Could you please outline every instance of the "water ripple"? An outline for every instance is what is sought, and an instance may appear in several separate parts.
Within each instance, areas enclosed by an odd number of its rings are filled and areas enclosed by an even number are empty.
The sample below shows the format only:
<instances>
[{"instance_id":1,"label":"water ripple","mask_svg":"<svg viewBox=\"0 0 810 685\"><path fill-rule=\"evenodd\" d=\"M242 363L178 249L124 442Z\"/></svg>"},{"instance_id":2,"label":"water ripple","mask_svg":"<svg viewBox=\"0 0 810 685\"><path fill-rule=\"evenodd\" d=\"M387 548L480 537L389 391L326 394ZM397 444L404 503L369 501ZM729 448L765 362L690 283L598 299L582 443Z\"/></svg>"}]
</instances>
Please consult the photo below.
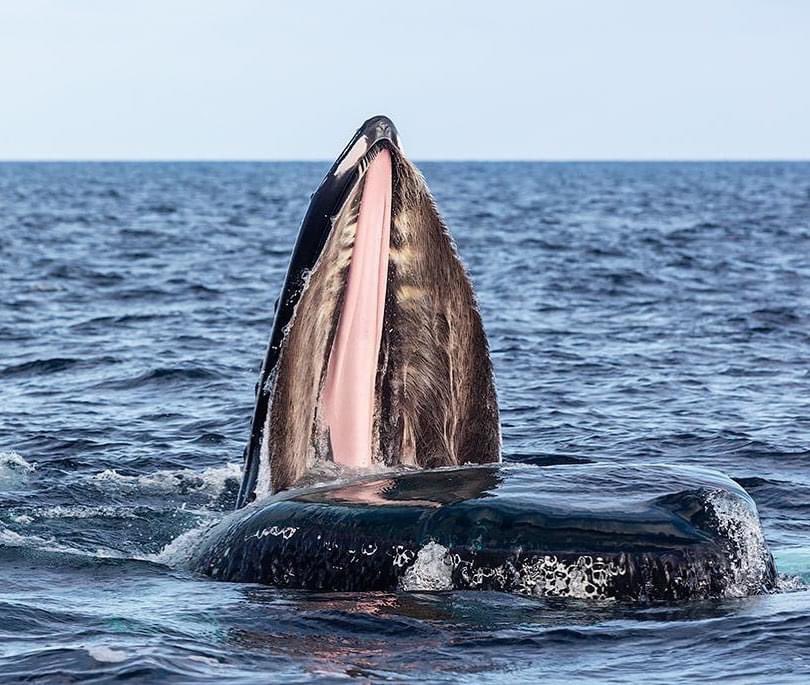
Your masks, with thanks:
<instances>
[{"instance_id":1,"label":"water ripple","mask_svg":"<svg viewBox=\"0 0 810 685\"><path fill-rule=\"evenodd\" d=\"M0 164L0 414L0 680L254 683L258 673L279 681L384 680L576 681L669 683L682 680L805 682L810 675L805 645L810 613L810 478L807 467L810 456L810 164L427 163L423 168L474 280L491 344L502 411L505 458L537 465L645 461L707 466L732 474L756 499L768 541L783 574L778 595L718 602L653 606L544 601L485 593L318 595L206 582L189 577L178 563L204 528L233 505L256 379L287 259L310 194L325 170L321 163Z\"/></svg>"}]
</instances>

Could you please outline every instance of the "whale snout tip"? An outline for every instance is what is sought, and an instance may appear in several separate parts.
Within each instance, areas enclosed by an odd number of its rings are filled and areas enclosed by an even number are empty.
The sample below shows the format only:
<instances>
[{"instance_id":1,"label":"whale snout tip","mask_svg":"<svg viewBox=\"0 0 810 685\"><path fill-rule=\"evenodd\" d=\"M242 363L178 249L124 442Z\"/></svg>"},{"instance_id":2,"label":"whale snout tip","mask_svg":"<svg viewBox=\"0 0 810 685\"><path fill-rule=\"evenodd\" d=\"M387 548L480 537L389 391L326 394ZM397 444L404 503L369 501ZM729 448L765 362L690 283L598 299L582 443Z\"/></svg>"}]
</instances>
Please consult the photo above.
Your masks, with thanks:
<instances>
[{"instance_id":1,"label":"whale snout tip","mask_svg":"<svg viewBox=\"0 0 810 685\"><path fill-rule=\"evenodd\" d=\"M393 122L388 116L382 115L376 115L366 120L362 126L361 130L367 139L369 146L383 140L386 140L399 148L399 137L396 127Z\"/></svg>"}]
</instances>

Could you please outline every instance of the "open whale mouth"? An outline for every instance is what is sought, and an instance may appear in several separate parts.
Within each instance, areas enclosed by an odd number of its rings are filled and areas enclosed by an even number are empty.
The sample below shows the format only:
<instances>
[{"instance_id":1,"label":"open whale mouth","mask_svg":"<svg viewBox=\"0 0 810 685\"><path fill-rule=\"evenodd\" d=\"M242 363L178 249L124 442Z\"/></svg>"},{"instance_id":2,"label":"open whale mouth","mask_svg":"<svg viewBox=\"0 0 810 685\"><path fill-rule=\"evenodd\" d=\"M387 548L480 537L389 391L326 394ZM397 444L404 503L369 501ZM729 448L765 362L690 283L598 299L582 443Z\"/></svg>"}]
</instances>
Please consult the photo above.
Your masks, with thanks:
<instances>
[{"instance_id":1,"label":"open whale mouth","mask_svg":"<svg viewBox=\"0 0 810 685\"><path fill-rule=\"evenodd\" d=\"M261 373L238 507L263 494L292 486L320 462L327 461L360 469L374 464L431 467L500 459L500 431L492 372L485 336L471 285L423 179L402 153L395 128L387 117L373 117L360 128L313 195L299 234L277 308L272 335Z\"/></svg>"}]
</instances>

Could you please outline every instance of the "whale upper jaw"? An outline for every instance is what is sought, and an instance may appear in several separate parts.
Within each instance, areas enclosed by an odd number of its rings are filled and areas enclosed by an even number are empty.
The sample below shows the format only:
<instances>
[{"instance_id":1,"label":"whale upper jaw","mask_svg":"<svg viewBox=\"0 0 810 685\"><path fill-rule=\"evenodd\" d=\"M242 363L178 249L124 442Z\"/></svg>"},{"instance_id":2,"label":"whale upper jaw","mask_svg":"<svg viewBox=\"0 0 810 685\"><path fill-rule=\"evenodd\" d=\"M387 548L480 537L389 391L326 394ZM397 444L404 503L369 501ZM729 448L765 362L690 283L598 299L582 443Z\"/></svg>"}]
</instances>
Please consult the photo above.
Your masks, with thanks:
<instances>
[{"instance_id":1,"label":"whale upper jaw","mask_svg":"<svg viewBox=\"0 0 810 685\"><path fill-rule=\"evenodd\" d=\"M320 461L429 467L500 460L500 426L488 348L471 284L422 176L404 156L395 125L385 116L375 116L363 123L315 190L301 226L284 283L260 377L238 506L262 495L292 486ZM329 379L335 357L345 358L354 348L366 350L366 381L373 384L373 407L362 416L347 406L356 396L345 384L337 413ZM352 280L362 253L362 236L369 231L386 246L371 262L381 275L377 286L370 280L352 300ZM365 318L377 324L376 345L360 345L357 339L338 330L351 311L377 305L382 316ZM354 447L337 448L336 428L360 423L370 432L369 454L355 460L339 453ZM363 215L374 211L387 218L366 222ZM376 286L380 294L376 299L363 296Z\"/></svg>"}]
</instances>

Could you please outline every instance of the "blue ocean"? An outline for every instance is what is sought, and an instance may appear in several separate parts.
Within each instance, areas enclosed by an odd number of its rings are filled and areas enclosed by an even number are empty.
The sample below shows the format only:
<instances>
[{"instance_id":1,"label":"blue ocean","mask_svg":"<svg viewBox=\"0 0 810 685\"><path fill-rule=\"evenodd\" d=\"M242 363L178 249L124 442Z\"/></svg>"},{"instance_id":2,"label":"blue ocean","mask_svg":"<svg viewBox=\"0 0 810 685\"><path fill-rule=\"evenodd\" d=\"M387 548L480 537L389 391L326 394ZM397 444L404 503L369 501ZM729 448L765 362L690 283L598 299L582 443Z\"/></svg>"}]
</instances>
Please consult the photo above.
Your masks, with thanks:
<instances>
[{"instance_id":1,"label":"blue ocean","mask_svg":"<svg viewBox=\"0 0 810 685\"><path fill-rule=\"evenodd\" d=\"M329 166L325 163L2 163L0 172L0 683L217 683L371 681L399 682L806 683L810 672L810 163L423 163L423 169L476 288L495 367L506 461L565 457L620 464L646 463L703 466L726 472L754 498L780 575L774 594L706 601L642 604L543 598L488 592L313 593L199 579L183 565L203 529L234 508L257 379L287 261L311 193Z\"/></svg>"}]
</instances>

